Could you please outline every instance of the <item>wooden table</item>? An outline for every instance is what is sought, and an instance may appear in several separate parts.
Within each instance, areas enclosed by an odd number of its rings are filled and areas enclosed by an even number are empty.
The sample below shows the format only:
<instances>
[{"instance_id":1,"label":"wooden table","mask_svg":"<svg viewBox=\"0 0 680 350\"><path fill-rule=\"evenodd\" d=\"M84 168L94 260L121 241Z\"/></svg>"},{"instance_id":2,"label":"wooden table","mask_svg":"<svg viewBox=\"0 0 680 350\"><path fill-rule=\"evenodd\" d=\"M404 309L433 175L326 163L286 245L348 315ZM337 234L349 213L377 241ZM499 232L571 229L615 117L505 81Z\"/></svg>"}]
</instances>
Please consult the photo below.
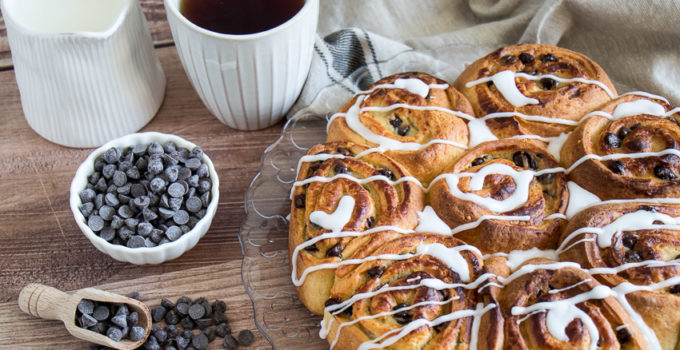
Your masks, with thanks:
<instances>
[{"instance_id":1,"label":"wooden table","mask_svg":"<svg viewBox=\"0 0 680 350\"><path fill-rule=\"evenodd\" d=\"M180 296L219 298L227 301L229 322L234 330L251 329L256 335L256 342L248 349L270 349L270 344L256 331L251 303L242 286L240 270L242 255L237 236L244 213L243 202L245 191L258 168L261 153L280 135L282 123L261 131L245 132L233 130L218 122L203 105L188 81L173 45L161 0L141 0L157 46L156 50L168 80L165 101L157 115L142 131L155 131L175 134L200 145L213 161L220 178L220 200L216 216L209 231L194 248L177 259L159 265L140 266L119 262L100 252L87 240L76 225L68 204L69 185L77 167L92 149L70 149L50 143L33 132L24 118L7 43L4 23L0 18L0 163L0 304L0 348L70 349L87 348L87 344L69 336L60 323L35 319L21 313L16 302L19 291L26 283L39 282L65 290L96 286L106 290L123 293L139 290L142 300L150 305L158 305L161 297L176 298ZM211 344L210 349L221 349L221 338Z\"/></svg>"}]
</instances>

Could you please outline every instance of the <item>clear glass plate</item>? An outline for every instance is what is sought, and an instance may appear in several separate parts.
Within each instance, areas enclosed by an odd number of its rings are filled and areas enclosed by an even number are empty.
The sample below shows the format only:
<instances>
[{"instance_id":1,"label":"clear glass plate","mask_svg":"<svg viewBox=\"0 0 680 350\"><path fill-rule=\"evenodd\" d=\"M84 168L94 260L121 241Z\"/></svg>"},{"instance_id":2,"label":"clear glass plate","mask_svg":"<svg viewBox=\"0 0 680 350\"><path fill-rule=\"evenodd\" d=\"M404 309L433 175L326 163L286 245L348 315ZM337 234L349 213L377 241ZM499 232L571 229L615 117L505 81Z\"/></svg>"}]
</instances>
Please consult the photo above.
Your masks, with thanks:
<instances>
[{"instance_id":1,"label":"clear glass plate","mask_svg":"<svg viewBox=\"0 0 680 350\"><path fill-rule=\"evenodd\" d=\"M262 156L259 172L253 180L246 194L245 203L246 216L242 224L239 236L243 252L242 279L245 288L253 303L256 325L275 349L321 349L329 347L327 341L318 337L321 318L309 312L299 300L292 282L288 253L288 222L286 218L289 214L291 202L289 196L292 184L295 179L298 160L312 145L325 142L327 118L342 106L346 100L337 98L337 84L322 89L311 105L296 113L294 117L286 123L280 138L266 149ZM388 60L381 62L379 71L382 76L408 71L418 71L428 73L452 82L459 70L430 56L423 60L423 53L405 51ZM352 85L358 92L374 82L365 66L356 71L341 83L345 86ZM348 100L353 95L345 91ZM339 100L339 103L329 103L330 100Z\"/></svg>"}]
</instances>

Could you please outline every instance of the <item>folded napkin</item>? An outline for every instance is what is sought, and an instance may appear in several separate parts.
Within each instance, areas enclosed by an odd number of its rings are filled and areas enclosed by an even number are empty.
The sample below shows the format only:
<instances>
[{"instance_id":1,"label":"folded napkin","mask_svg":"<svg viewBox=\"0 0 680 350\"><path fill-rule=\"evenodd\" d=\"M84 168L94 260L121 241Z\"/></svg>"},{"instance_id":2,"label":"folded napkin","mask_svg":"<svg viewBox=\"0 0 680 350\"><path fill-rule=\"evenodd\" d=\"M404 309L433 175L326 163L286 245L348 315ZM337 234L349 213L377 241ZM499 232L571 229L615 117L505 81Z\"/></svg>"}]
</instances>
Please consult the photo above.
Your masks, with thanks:
<instances>
[{"instance_id":1,"label":"folded napkin","mask_svg":"<svg viewBox=\"0 0 680 350\"><path fill-rule=\"evenodd\" d=\"M359 0L321 0L319 26L310 74L300 97L289 114L289 118L304 113L326 114L333 113L356 92L382 77L402 71L422 71L453 82L467 64L502 46L527 42L553 44L584 53L602 66L614 82L619 93L641 90L665 96L675 105L680 104L680 31L677 26L680 15L680 3L675 1L648 0Z\"/></svg>"}]
</instances>

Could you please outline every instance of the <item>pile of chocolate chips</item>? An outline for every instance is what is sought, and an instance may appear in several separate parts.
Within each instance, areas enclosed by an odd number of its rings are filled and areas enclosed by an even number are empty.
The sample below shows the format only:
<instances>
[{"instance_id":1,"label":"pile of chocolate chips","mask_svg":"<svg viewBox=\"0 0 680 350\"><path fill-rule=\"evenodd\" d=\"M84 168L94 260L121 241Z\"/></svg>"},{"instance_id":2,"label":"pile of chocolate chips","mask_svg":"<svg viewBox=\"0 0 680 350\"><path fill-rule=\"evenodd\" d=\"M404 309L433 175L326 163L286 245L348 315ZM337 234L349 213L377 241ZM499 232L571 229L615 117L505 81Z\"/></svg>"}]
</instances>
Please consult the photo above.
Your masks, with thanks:
<instances>
[{"instance_id":1,"label":"pile of chocolate chips","mask_svg":"<svg viewBox=\"0 0 680 350\"><path fill-rule=\"evenodd\" d=\"M125 245L130 248L151 247L174 241L192 229L200 219L204 217L211 199L210 194L212 184L207 164L202 162L203 152L199 146L190 150L177 146L172 142L163 143L154 142L126 148L111 148L94 160L94 172L88 176L88 185L79 194L82 203L79 209L86 219L88 227L100 237L113 244Z\"/></svg>"},{"instance_id":2,"label":"pile of chocolate chips","mask_svg":"<svg viewBox=\"0 0 680 350\"><path fill-rule=\"evenodd\" d=\"M250 346L254 341L254 334L248 330L242 330L234 337L225 312L227 307L225 301L217 300L211 303L204 298L198 298L194 300L183 295L173 303L170 299L163 298L160 305L150 308L153 324L150 334L145 343L139 348L147 350L202 350L207 348L209 344L218 337L223 338L222 346L227 349L235 349L241 346ZM90 350L101 350L110 348L94 344L90 344ZM127 296L138 299L139 293L132 293Z\"/></svg>"},{"instance_id":3,"label":"pile of chocolate chips","mask_svg":"<svg viewBox=\"0 0 680 350\"><path fill-rule=\"evenodd\" d=\"M144 328L137 326L139 316L137 312L130 311L126 304L118 304L94 301L86 299L82 299L78 304L76 314L76 325L83 328L105 335L115 341L120 341L124 339L128 339L132 341L140 341L144 336L145 332Z\"/></svg>"}]
</instances>

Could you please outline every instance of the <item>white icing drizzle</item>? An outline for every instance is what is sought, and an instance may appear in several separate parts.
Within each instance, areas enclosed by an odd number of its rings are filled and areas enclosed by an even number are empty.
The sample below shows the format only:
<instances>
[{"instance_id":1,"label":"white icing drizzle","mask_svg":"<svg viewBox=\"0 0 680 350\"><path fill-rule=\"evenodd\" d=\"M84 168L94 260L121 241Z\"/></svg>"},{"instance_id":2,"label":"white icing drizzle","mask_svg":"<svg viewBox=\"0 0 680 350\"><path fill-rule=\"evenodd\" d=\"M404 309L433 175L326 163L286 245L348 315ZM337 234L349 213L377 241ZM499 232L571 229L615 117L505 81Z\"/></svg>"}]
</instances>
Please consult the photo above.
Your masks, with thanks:
<instances>
[{"instance_id":1,"label":"white icing drizzle","mask_svg":"<svg viewBox=\"0 0 680 350\"><path fill-rule=\"evenodd\" d=\"M600 285L595 287L588 292L580 294L570 298L548 302L540 302L526 307L516 306L511 309L512 315L523 315L538 310L547 310L546 324L549 331L555 338L561 341L570 341L565 332L567 325L577 318L581 320L588 330L590 337L590 349L597 349L597 339L599 339L599 333L596 326L591 318L584 312L577 307L576 304L592 299L603 299L611 295L611 289L605 286Z\"/></svg>"},{"instance_id":2,"label":"white icing drizzle","mask_svg":"<svg viewBox=\"0 0 680 350\"><path fill-rule=\"evenodd\" d=\"M625 328L628 328L629 326L628 324L624 324L622 325L621 325L615 328L616 331L618 331Z\"/></svg>"},{"instance_id":3,"label":"white icing drizzle","mask_svg":"<svg viewBox=\"0 0 680 350\"><path fill-rule=\"evenodd\" d=\"M602 156L594 154L588 154L582 157L571 165L566 171L568 173L572 172L576 168L586 161L590 159L594 159L599 161L614 160L618 159L635 158L658 157L671 154L673 155L680 156L680 151L675 149L666 149L661 151L655 152L640 152L634 153L612 154Z\"/></svg>"},{"instance_id":4,"label":"white icing drizzle","mask_svg":"<svg viewBox=\"0 0 680 350\"><path fill-rule=\"evenodd\" d=\"M464 200L470 201L476 204L484 207L496 213L502 213L516 208L522 205L528 200L529 190L529 186L534 177L534 172L530 170L517 171L508 165L497 163L492 163L483 167L474 173L443 174L452 195ZM458 187L458 182L461 177L470 177L470 181L469 186L471 191L478 191L482 189L485 177L491 174L500 174L512 177L516 185L515 191L510 196L503 200L497 200L490 197L482 197L470 192L462 192Z\"/></svg>"},{"instance_id":5,"label":"white icing drizzle","mask_svg":"<svg viewBox=\"0 0 680 350\"><path fill-rule=\"evenodd\" d=\"M364 90L357 93L360 95L369 94L379 89L403 89L415 94L422 96L425 99L429 93L430 89L445 89L450 86L447 84L427 84L421 80L416 78L401 78L396 80L390 84L381 84L376 86L369 90Z\"/></svg>"},{"instance_id":6,"label":"white icing drizzle","mask_svg":"<svg viewBox=\"0 0 680 350\"><path fill-rule=\"evenodd\" d=\"M450 236L452 231L450 227L443 221L438 216L434 210L431 206L426 206L421 212L417 212L419 220L418 226L415 229L416 232L428 232L441 234Z\"/></svg>"},{"instance_id":7,"label":"white icing drizzle","mask_svg":"<svg viewBox=\"0 0 680 350\"><path fill-rule=\"evenodd\" d=\"M341 232L343 227L349 222L355 205L355 201L353 197L345 195L341 198L335 211L331 215L322 211L315 211L310 214L309 218L311 222L317 225L336 233Z\"/></svg>"},{"instance_id":8,"label":"white icing drizzle","mask_svg":"<svg viewBox=\"0 0 680 350\"><path fill-rule=\"evenodd\" d=\"M539 104L538 100L534 98L528 98L520 92L516 84L515 77L516 77L514 72L508 70L497 73L490 78L496 86L499 92L503 95L506 100L516 107L521 107L530 104Z\"/></svg>"},{"instance_id":9,"label":"white icing drizzle","mask_svg":"<svg viewBox=\"0 0 680 350\"><path fill-rule=\"evenodd\" d=\"M434 243L432 244L422 244L418 246L416 251L418 255L429 255L438 259L445 263L450 269L458 274L462 282L469 282L470 278L469 267L467 262L464 257L460 253L461 250L467 250L475 252L481 255L481 252L476 247L469 245L463 245L449 248L440 243Z\"/></svg>"},{"instance_id":10,"label":"white icing drizzle","mask_svg":"<svg viewBox=\"0 0 680 350\"><path fill-rule=\"evenodd\" d=\"M399 184L403 182L411 182L419 186L425 190L426 188L416 178L409 176L402 177L396 180L392 180L387 177L383 175L376 175L361 179L358 178L349 174L337 174L331 177L315 176L300 181L296 181L293 185L291 189L290 197L292 200L293 192L297 186L303 186L306 184L314 182L322 182L327 183L335 180L341 178L356 182L360 184L368 183L374 181L384 181L388 182L392 186Z\"/></svg>"},{"instance_id":11,"label":"white icing drizzle","mask_svg":"<svg viewBox=\"0 0 680 350\"><path fill-rule=\"evenodd\" d=\"M466 83L466 87L471 87L478 84L493 81L499 91L507 101L516 107L520 107L529 104L537 104L539 100L528 98L518 90L515 79L519 77L534 81L549 78L561 83L567 83L576 82L595 85L603 89L612 99L616 97L610 89L603 83L597 80L592 80L578 77L572 78L565 78L559 77L553 74L531 75L526 73L516 72L506 70L497 73L491 76L485 77Z\"/></svg>"},{"instance_id":12,"label":"white icing drizzle","mask_svg":"<svg viewBox=\"0 0 680 350\"><path fill-rule=\"evenodd\" d=\"M561 133L560 135L550 140L547 147L547 151L559 162L561 157L560 154L562 148L564 144L569 137L570 133Z\"/></svg>"},{"instance_id":13,"label":"white icing drizzle","mask_svg":"<svg viewBox=\"0 0 680 350\"><path fill-rule=\"evenodd\" d=\"M514 270L525 262L531 259L536 258L545 258L553 260L558 260L558 253L554 250L542 250L537 248L533 248L528 250L514 250L509 253L500 252L483 256L486 259L495 256L502 256L508 258L506 263L511 270Z\"/></svg>"},{"instance_id":14,"label":"white icing drizzle","mask_svg":"<svg viewBox=\"0 0 680 350\"><path fill-rule=\"evenodd\" d=\"M645 114L657 116L663 116L666 112L664 107L657 103L646 99L642 99L638 100L633 100L635 101L621 103L617 105L612 115L614 119L618 119L624 117Z\"/></svg>"},{"instance_id":15,"label":"white icing drizzle","mask_svg":"<svg viewBox=\"0 0 680 350\"><path fill-rule=\"evenodd\" d=\"M573 181L568 181L567 185L569 193L569 200L568 205L566 211L566 217L569 218L573 217L575 214L589 206L596 204L601 203L601 199L594 194L584 189Z\"/></svg>"},{"instance_id":16,"label":"white icing drizzle","mask_svg":"<svg viewBox=\"0 0 680 350\"><path fill-rule=\"evenodd\" d=\"M417 319L400 328L389 331L374 339L363 343L359 346L358 350L381 349L389 346L395 343L412 331L426 325L432 327L436 326L443 323L462 318L471 317L477 318L480 317L489 310L495 308L496 304L489 304L483 307L472 310L459 310L439 317L431 321L424 319Z\"/></svg>"},{"instance_id":17,"label":"white icing drizzle","mask_svg":"<svg viewBox=\"0 0 680 350\"><path fill-rule=\"evenodd\" d=\"M469 121L467 125L469 130L469 147L474 147L484 142L499 140L491 131L486 124L485 119L480 118Z\"/></svg>"},{"instance_id":18,"label":"white icing drizzle","mask_svg":"<svg viewBox=\"0 0 680 350\"><path fill-rule=\"evenodd\" d=\"M549 294L554 294L562 292L567 290L572 289L582 284L588 283L588 282L592 281L592 279L588 278L569 286L559 289L549 290Z\"/></svg>"},{"instance_id":19,"label":"white icing drizzle","mask_svg":"<svg viewBox=\"0 0 680 350\"><path fill-rule=\"evenodd\" d=\"M665 97L658 95L642 91L631 91L633 92L628 92L623 94L618 97L620 98L629 95L633 95L645 97L647 98L660 100L666 103L670 104L670 103Z\"/></svg>"},{"instance_id":20,"label":"white icing drizzle","mask_svg":"<svg viewBox=\"0 0 680 350\"><path fill-rule=\"evenodd\" d=\"M468 146L457 142L441 139L433 139L423 144L415 144L420 146L416 149L412 149L412 151L417 151L425 149L429 147L434 144L442 144L449 145L464 149L468 149ZM369 154L379 152L384 152L385 150L380 147L374 147L361 152L354 157L357 158L361 158Z\"/></svg>"}]
</instances>

